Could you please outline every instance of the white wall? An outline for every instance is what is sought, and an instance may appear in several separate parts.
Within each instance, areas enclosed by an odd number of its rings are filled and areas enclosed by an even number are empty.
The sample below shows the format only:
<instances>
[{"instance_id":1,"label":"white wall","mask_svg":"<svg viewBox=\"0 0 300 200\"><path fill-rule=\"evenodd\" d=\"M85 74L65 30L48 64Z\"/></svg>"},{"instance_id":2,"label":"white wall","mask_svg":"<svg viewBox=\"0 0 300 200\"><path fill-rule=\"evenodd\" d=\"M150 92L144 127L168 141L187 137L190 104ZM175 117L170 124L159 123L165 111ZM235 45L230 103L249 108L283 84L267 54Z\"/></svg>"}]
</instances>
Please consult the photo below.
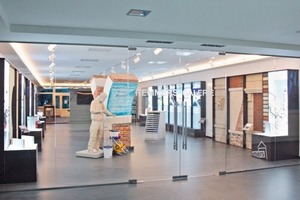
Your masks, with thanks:
<instances>
[{"instance_id":1,"label":"white wall","mask_svg":"<svg viewBox=\"0 0 300 200\"><path fill-rule=\"evenodd\" d=\"M206 97L206 112L207 118L206 135L212 138L212 79L215 78L240 75L251 74L265 72L284 69L294 69L299 70L300 64L300 59L290 58L279 58L272 57L256 61L252 61L247 63L217 68L214 68L210 70L200 71L171 77L144 82L140 82L138 87L138 91L141 91L142 88L153 86L166 85L180 83L199 81L206 81L207 96ZM140 115L141 113L141 106L142 98L139 94L138 105L138 109Z\"/></svg>"}]
</instances>

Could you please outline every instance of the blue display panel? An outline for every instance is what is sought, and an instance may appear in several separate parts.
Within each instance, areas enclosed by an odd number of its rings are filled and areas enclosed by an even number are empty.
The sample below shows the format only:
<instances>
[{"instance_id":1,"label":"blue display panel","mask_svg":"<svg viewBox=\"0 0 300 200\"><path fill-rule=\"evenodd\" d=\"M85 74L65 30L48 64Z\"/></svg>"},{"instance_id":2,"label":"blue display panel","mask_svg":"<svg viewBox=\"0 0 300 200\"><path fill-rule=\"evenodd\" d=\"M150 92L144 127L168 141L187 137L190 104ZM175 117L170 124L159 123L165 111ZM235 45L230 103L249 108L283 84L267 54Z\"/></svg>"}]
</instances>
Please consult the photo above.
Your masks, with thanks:
<instances>
[{"instance_id":1,"label":"blue display panel","mask_svg":"<svg viewBox=\"0 0 300 200\"><path fill-rule=\"evenodd\" d=\"M139 83L133 82L113 82L111 87L107 101L107 109L114 114L118 116L131 115L132 111L132 104L135 94L136 96L136 91L138 84Z\"/></svg>"}]
</instances>

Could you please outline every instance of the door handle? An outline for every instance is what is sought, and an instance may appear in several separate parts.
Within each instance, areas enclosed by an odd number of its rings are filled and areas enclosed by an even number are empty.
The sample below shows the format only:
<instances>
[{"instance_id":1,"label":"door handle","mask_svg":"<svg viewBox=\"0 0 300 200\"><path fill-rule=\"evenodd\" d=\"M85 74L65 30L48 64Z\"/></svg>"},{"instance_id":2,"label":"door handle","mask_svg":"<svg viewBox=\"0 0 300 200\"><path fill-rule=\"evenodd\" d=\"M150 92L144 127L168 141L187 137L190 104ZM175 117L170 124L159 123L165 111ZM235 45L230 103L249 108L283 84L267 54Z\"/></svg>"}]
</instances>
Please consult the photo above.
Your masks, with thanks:
<instances>
[{"instance_id":1,"label":"door handle","mask_svg":"<svg viewBox=\"0 0 300 200\"><path fill-rule=\"evenodd\" d=\"M187 150L187 103L186 101L182 107L182 138L183 136L182 142L183 140L182 145L182 149Z\"/></svg>"},{"instance_id":2,"label":"door handle","mask_svg":"<svg viewBox=\"0 0 300 200\"><path fill-rule=\"evenodd\" d=\"M173 134L174 140L173 138L174 142L173 145L173 149L177 151L178 149L178 136L177 121L177 105L176 101L172 101L174 102L174 121Z\"/></svg>"}]
</instances>

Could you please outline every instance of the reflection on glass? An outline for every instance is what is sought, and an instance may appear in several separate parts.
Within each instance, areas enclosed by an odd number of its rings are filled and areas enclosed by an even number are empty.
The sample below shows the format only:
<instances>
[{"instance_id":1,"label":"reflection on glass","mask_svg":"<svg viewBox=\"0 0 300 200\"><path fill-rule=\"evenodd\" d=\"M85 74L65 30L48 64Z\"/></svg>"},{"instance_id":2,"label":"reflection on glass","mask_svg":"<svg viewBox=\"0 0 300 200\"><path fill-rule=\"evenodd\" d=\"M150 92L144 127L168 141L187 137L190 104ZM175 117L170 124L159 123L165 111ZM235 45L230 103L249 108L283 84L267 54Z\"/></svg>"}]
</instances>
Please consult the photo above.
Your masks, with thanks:
<instances>
[{"instance_id":1,"label":"reflection on glass","mask_svg":"<svg viewBox=\"0 0 300 200\"><path fill-rule=\"evenodd\" d=\"M158 86L157 99L158 103L157 101L158 106L158 110L161 111L163 110L163 93L162 95L163 90L162 86Z\"/></svg>"},{"instance_id":2,"label":"reflection on glass","mask_svg":"<svg viewBox=\"0 0 300 200\"><path fill-rule=\"evenodd\" d=\"M279 71L275 72L270 72L269 75L269 123L270 125L269 130L270 128L269 133L272 135L288 135L288 113L287 80L287 71Z\"/></svg>"},{"instance_id":3,"label":"reflection on glass","mask_svg":"<svg viewBox=\"0 0 300 200\"><path fill-rule=\"evenodd\" d=\"M182 91L182 84L176 84L176 101L178 106L178 110L177 111L178 115L176 116L178 116L177 121L178 119L178 125L181 126L182 126L182 108L183 100L182 96L183 98Z\"/></svg>"},{"instance_id":4,"label":"reflection on glass","mask_svg":"<svg viewBox=\"0 0 300 200\"><path fill-rule=\"evenodd\" d=\"M9 95L10 97L9 90L9 68L10 68L8 63L6 61L5 63L5 67L4 71L5 75L4 85L4 149L5 149L9 146L10 138L10 129L9 131L10 124L10 120L9 122L10 116L9 118L10 109L9 104L10 106L10 102Z\"/></svg>"},{"instance_id":5,"label":"reflection on glass","mask_svg":"<svg viewBox=\"0 0 300 200\"><path fill-rule=\"evenodd\" d=\"M152 87L148 87L148 104L146 108L148 110L152 110L153 107L151 106L153 105L152 102L153 91Z\"/></svg>"},{"instance_id":6,"label":"reflection on glass","mask_svg":"<svg viewBox=\"0 0 300 200\"><path fill-rule=\"evenodd\" d=\"M187 127L190 128L191 128L191 98L192 94L191 89L191 83L184 83L184 89L183 93L184 97L184 102L187 102Z\"/></svg>"},{"instance_id":7,"label":"reflection on glass","mask_svg":"<svg viewBox=\"0 0 300 200\"><path fill-rule=\"evenodd\" d=\"M38 106L51 105L52 105L52 94L38 94Z\"/></svg>"}]
</instances>

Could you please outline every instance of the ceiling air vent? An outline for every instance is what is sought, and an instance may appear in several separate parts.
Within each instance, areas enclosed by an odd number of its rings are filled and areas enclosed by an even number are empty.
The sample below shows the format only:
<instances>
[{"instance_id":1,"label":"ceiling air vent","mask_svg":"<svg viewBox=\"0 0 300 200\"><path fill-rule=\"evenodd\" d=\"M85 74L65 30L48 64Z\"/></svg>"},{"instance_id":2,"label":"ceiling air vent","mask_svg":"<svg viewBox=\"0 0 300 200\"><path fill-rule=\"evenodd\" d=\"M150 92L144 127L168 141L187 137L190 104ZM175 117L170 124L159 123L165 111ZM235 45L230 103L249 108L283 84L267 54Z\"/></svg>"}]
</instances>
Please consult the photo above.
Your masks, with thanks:
<instances>
[{"instance_id":1,"label":"ceiling air vent","mask_svg":"<svg viewBox=\"0 0 300 200\"><path fill-rule=\"evenodd\" d=\"M221 48L225 47L225 45L211 44L202 44L199 46L210 47L217 48L215 47Z\"/></svg>"},{"instance_id":2,"label":"ceiling air vent","mask_svg":"<svg viewBox=\"0 0 300 200\"><path fill-rule=\"evenodd\" d=\"M145 42L149 43L162 44L171 44L175 42L171 41L167 41L153 40L148 40Z\"/></svg>"},{"instance_id":3,"label":"ceiling air vent","mask_svg":"<svg viewBox=\"0 0 300 200\"><path fill-rule=\"evenodd\" d=\"M98 62L100 60L98 59L82 59L79 61L84 62Z\"/></svg>"}]
</instances>

